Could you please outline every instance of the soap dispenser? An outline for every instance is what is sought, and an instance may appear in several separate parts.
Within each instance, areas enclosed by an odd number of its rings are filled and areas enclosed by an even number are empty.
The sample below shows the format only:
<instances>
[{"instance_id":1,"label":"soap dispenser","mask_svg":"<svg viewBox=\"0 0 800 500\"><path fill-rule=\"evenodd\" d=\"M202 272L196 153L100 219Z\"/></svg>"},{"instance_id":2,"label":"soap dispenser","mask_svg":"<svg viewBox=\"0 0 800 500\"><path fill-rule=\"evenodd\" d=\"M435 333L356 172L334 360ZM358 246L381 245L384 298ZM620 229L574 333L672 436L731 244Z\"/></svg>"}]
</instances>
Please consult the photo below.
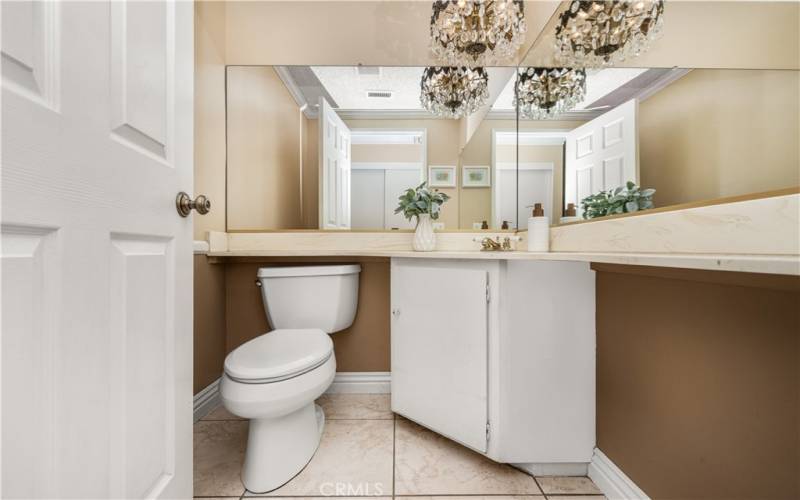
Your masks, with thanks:
<instances>
[{"instance_id":1,"label":"soap dispenser","mask_svg":"<svg viewBox=\"0 0 800 500\"><path fill-rule=\"evenodd\" d=\"M528 251L535 252L545 252L549 251L549 221L545 215L541 203L535 203L533 206L532 216L528 218L528 239L527 241Z\"/></svg>"},{"instance_id":2,"label":"soap dispenser","mask_svg":"<svg viewBox=\"0 0 800 500\"><path fill-rule=\"evenodd\" d=\"M564 223L575 222L581 219L577 216L577 210L574 203L568 203L567 207L565 211L564 216L561 217L560 222Z\"/></svg>"}]
</instances>

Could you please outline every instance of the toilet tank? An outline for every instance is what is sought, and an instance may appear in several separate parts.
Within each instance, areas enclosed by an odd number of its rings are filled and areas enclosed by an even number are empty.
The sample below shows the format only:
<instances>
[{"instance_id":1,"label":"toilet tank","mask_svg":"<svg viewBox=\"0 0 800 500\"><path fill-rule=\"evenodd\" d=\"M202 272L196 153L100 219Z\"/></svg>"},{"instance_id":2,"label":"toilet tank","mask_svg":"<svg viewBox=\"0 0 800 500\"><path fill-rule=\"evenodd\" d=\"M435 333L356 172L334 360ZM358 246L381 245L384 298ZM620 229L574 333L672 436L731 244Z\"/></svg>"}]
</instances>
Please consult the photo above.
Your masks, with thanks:
<instances>
[{"instance_id":1,"label":"toilet tank","mask_svg":"<svg viewBox=\"0 0 800 500\"><path fill-rule=\"evenodd\" d=\"M315 328L331 333L343 330L352 324L357 310L360 265L356 264L342 265L277 267L259 268L257 276L261 287L262 297L268 321L273 329L292 329Z\"/></svg>"}]
</instances>

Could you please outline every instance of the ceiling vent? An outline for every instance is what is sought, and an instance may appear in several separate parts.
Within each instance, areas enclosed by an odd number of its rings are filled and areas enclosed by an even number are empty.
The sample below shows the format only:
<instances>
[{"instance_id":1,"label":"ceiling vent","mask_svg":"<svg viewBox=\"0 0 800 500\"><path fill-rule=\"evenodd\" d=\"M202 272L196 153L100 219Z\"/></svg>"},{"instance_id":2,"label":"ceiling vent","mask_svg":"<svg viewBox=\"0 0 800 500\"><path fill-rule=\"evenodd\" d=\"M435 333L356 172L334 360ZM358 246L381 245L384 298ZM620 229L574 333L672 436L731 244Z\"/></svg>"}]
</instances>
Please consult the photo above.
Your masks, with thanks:
<instances>
[{"instance_id":1,"label":"ceiling vent","mask_svg":"<svg viewBox=\"0 0 800 500\"><path fill-rule=\"evenodd\" d=\"M368 99L388 99L393 97L393 91L389 90L369 90L365 93Z\"/></svg>"},{"instance_id":2,"label":"ceiling vent","mask_svg":"<svg viewBox=\"0 0 800 500\"><path fill-rule=\"evenodd\" d=\"M380 76L381 72L381 66L358 66L357 71L359 76Z\"/></svg>"}]
</instances>

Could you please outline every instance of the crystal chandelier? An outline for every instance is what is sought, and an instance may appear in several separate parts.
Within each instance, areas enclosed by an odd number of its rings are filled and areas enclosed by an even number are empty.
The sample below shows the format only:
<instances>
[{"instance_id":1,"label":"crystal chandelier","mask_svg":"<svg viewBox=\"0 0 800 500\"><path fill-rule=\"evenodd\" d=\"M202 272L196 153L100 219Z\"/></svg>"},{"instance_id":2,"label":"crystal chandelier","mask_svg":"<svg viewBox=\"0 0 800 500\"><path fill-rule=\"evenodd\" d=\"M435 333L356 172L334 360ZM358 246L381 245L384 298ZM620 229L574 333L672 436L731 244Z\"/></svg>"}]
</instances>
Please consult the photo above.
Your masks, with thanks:
<instances>
[{"instance_id":1,"label":"crystal chandelier","mask_svg":"<svg viewBox=\"0 0 800 500\"><path fill-rule=\"evenodd\" d=\"M548 119L572 109L584 99L586 90L586 74L584 69L560 68L531 68L518 69L514 101L514 105L518 108L520 117L528 119Z\"/></svg>"},{"instance_id":2,"label":"crystal chandelier","mask_svg":"<svg viewBox=\"0 0 800 500\"><path fill-rule=\"evenodd\" d=\"M595 67L611 65L630 56L636 56L647 49L649 45L659 34L663 24L664 0L608 1L594 1L574 0L568 9L561 14L556 30L555 40L556 58L566 65L584 67Z\"/></svg>"},{"instance_id":3,"label":"crystal chandelier","mask_svg":"<svg viewBox=\"0 0 800 500\"><path fill-rule=\"evenodd\" d=\"M471 114L488 100L488 75L484 68L452 67L428 67L424 70L421 82L421 91L420 100L422 107L434 114L448 118L458 118Z\"/></svg>"},{"instance_id":4,"label":"crystal chandelier","mask_svg":"<svg viewBox=\"0 0 800 500\"><path fill-rule=\"evenodd\" d=\"M464 65L483 66L504 62L515 56L525 37L526 28L523 0L436 0L433 4L430 26L431 42L431 49L435 57L444 63L454 66Z\"/></svg>"}]
</instances>

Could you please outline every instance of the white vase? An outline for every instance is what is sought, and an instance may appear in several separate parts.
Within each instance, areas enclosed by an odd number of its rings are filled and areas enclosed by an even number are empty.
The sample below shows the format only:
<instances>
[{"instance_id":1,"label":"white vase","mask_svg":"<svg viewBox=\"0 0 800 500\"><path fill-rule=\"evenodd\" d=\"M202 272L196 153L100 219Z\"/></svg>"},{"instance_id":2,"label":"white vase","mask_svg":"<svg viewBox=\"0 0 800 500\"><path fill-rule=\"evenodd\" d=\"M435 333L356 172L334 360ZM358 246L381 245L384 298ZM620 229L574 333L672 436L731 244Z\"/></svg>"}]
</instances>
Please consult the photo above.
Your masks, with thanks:
<instances>
[{"instance_id":1,"label":"white vase","mask_svg":"<svg viewBox=\"0 0 800 500\"><path fill-rule=\"evenodd\" d=\"M436 238L431 219L430 214L419 214L413 241L413 249L416 251L433 251L435 248Z\"/></svg>"}]
</instances>

